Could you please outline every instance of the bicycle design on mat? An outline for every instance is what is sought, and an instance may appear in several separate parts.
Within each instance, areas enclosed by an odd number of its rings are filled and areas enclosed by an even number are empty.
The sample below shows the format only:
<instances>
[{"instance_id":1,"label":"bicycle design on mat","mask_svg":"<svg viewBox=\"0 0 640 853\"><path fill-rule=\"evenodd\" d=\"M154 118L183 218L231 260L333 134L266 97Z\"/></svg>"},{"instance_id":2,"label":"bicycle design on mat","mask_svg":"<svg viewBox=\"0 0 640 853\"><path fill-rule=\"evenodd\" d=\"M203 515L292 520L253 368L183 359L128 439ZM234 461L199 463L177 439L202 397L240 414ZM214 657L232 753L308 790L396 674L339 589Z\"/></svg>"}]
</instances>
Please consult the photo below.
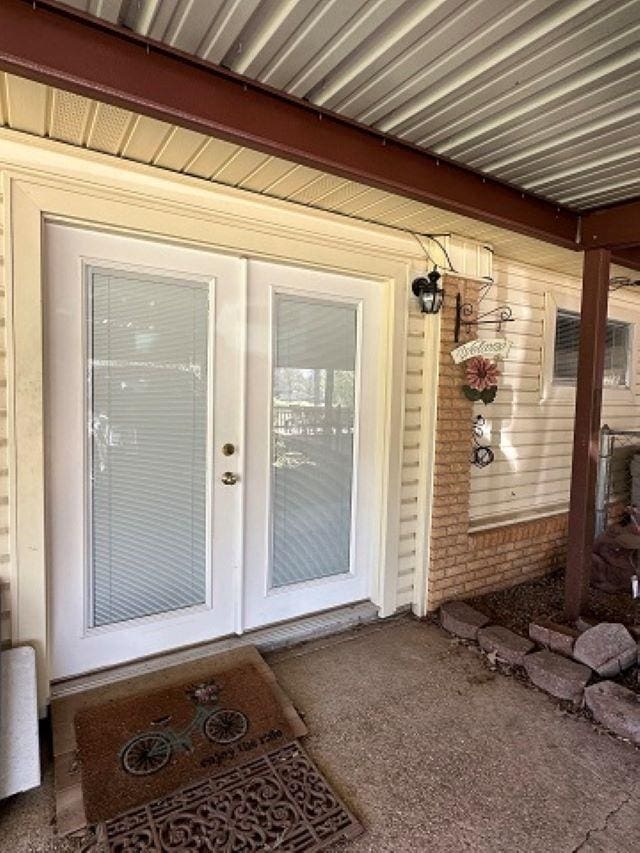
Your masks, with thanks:
<instances>
[{"instance_id":1,"label":"bicycle design on mat","mask_svg":"<svg viewBox=\"0 0 640 853\"><path fill-rule=\"evenodd\" d=\"M194 750L191 735L195 732L202 734L213 743L221 745L229 745L239 740L246 734L249 724L247 717L240 711L220 707L219 702L220 687L213 681L192 686L187 692L196 709L193 717L184 729L177 731L169 727L172 716L168 715L152 722L153 729L139 734L130 739L121 750L120 757L124 770L130 774L138 776L154 774L166 766L174 752Z\"/></svg>"}]
</instances>

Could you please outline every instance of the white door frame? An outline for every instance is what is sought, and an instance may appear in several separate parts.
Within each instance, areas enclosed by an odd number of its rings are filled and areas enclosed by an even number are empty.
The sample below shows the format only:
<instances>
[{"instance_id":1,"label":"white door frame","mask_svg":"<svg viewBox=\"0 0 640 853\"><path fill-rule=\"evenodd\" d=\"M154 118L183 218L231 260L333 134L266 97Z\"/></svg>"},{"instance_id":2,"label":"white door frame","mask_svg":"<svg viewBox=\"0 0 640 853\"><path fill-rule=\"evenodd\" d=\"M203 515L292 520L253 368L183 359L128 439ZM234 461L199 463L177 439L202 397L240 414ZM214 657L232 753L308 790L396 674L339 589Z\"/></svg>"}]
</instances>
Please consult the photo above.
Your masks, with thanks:
<instances>
[{"instance_id":1,"label":"white door frame","mask_svg":"<svg viewBox=\"0 0 640 853\"><path fill-rule=\"evenodd\" d=\"M42 304L42 222L48 220L80 224L256 258L297 264L375 279L385 285L381 290L387 327L388 356L384 379L385 400L384 473L382 515L386 522L379 535L380 571L373 598L383 616L395 612L397 574L407 309L411 267L425 262L412 238L380 227L348 222L327 212L303 211L285 202L257 197L232 188L212 187L197 179L161 174L151 167L113 160L107 156L79 150L70 155L58 143L16 141L10 132L0 132L0 163L5 209L5 259L9 309L9 427L10 431L11 539L15 581L12 585L13 642L33 644L38 655L39 697L42 708L49 695L46 547L44 512L44 444L42 358L43 351Z\"/></svg>"}]
</instances>

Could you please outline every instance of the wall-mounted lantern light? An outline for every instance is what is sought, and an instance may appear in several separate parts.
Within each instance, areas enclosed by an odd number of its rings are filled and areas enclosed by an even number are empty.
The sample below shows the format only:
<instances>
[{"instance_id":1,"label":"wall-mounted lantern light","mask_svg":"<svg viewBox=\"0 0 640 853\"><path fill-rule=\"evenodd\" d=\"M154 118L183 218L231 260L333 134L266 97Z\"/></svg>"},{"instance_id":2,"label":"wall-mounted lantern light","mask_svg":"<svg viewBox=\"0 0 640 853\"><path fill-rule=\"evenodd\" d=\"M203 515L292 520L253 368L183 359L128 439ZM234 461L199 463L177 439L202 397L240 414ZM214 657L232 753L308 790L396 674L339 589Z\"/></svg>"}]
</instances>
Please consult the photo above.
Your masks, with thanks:
<instances>
[{"instance_id":1,"label":"wall-mounted lantern light","mask_svg":"<svg viewBox=\"0 0 640 853\"><path fill-rule=\"evenodd\" d=\"M412 291L419 301L421 313L436 314L442 309L444 298L444 290L440 285L441 277L435 266L434 269L425 276L421 276L413 280L412 285Z\"/></svg>"}]
</instances>

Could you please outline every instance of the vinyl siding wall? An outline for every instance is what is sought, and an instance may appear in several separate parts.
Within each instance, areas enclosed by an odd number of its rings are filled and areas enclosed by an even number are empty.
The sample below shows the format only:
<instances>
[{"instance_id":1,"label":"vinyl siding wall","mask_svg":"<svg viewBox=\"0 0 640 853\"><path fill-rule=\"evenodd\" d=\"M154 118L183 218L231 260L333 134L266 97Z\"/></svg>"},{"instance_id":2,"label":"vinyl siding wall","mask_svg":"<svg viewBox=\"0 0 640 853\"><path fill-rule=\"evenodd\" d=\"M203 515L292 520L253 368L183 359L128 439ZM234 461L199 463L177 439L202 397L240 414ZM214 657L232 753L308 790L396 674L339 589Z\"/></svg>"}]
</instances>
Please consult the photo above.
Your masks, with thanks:
<instances>
[{"instance_id":1,"label":"vinyl siding wall","mask_svg":"<svg viewBox=\"0 0 640 853\"><path fill-rule=\"evenodd\" d=\"M570 392L562 399L547 395L544 376L545 328L545 308L551 298L579 305L581 280L501 259L494 259L496 286L485 302L485 307L506 303L512 306L516 321L503 331L513 344L508 360L502 365L503 375L497 403L475 409L487 417L491 433L488 439L496 454L495 463L483 470L472 468L469 499L471 530L490 528L498 524L563 513L567 508L573 423L573 402ZM399 569L396 589L398 608L412 604L417 599L415 585L424 583L426 508L430 496L427 475L428 444L433 441L433 431L429 426L436 396L431 370L433 359L427 358L430 334L435 327L435 319L419 313L415 300L410 297L406 336L405 393L399 536L397 546ZM4 267L0 256L0 514L1 637L6 640L10 633L9 607L11 572L9 549L9 481L7 469L7 406ZM640 429L640 413L636 370L633 377L633 393L628 391L606 399L604 417L612 426ZM486 275L482 246L463 243L459 247L449 244L457 269L470 275ZM612 299L612 309L627 319L634 315L640 324L640 298L623 290ZM636 334L634 362L638 362L638 342ZM0 225L6 226L0 210Z\"/></svg>"},{"instance_id":2,"label":"vinyl siding wall","mask_svg":"<svg viewBox=\"0 0 640 853\"><path fill-rule=\"evenodd\" d=\"M426 323L425 315L420 314L416 300L410 300L406 345L405 399L402 466L397 599L397 607L403 607L413 602L415 580L421 555L420 539L424 525L420 516L421 512L420 491L426 488L424 480L424 449L425 437L423 427L424 407L432 404L435 393L435 388L426 387L424 366Z\"/></svg>"},{"instance_id":3,"label":"vinyl siding wall","mask_svg":"<svg viewBox=\"0 0 640 853\"><path fill-rule=\"evenodd\" d=\"M442 312L441 327L433 490L431 510L430 558L428 576L428 609L433 610L449 599L470 597L521 583L544 575L563 564L566 550L566 512L550 517L512 523L479 531L470 531L468 510L471 488L470 446L474 406L461 392L461 368L453 363L449 353L454 349L455 301L449 297ZM477 281L456 281L448 276L446 282L447 293L453 296L458 289L466 300L473 302L478 291Z\"/></svg>"},{"instance_id":4,"label":"vinyl siding wall","mask_svg":"<svg viewBox=\"0 0 640 853\"><path fill-rule=\"evenodd\" d=\"M3 199L0 194L0 644L5 645L9 643L11 635L10 608L10 595L11 567L9 549L9 487L7 449L7 389L6 290L4 255L4 241L5 223Z\"/></svg>"},{"instance_id":5,"label":"vinyl siding wall","mask_svg":"<svg viewBox=\"0 0 640 853\"><path fill-rule=\"evenodd\" d=\"M405 376L397 379L406 381L406 397L403 415L403 450L401 484L400 528L395 548L399 558L399 573L396 582L397 608L413 604L416 570L422 559L424 534L423 508L426 498L426 464L423 450L425 413L431 409L436 396L433 384L426 388L423 366L426 359L427 331L436 327L436 319L419 314L415 299L409 298L410 315L407 319L405 346ZM0 292L0 555L1 635L4 642L11 641L11 603L16 593L14 556L9 554L9 490L7 432L7 389L5 304L6 296L3 277ZM461 263L472 268L478 253L478 244L462 242L455 248ZM9 234L8 206L0 207L0 225L3 237ZM6 243L3 238L0 242L0 270L4 275L4 269L1 265L1 253ZM465 260L465 253L469 253L469 259Z\"/></svg>"},{"instance_id":6,"label":"vinyl siding wall","mask_svg":"<svg viewBox=\"0 0 640 853\"><path fill-rule=\"evenodd\" d=\"M566 511L568 504L574 418L575 390L552 385L553 335L552 320L557 306L579 311L581 280L496 258L494 262L495 287L484 303L488 308L509 304L516 322L506 325L501 333L513 343L508 359L500 364L502 376L496 401L488 406L477 404L473 413L484 415L490 430L487 440L495 452L495 462L484 469L472 468L470 506L472 529ZM630 389L605 390L602 421L613 428L640 429L640 355L639 351L640 295L626 289L611 295L609 317L633 323ZM625 477L625 460L619 457L614 478L614 494L622 494ZM480 337L493 337L492 333L482 332Z\"/></svg>"}]
</instances>

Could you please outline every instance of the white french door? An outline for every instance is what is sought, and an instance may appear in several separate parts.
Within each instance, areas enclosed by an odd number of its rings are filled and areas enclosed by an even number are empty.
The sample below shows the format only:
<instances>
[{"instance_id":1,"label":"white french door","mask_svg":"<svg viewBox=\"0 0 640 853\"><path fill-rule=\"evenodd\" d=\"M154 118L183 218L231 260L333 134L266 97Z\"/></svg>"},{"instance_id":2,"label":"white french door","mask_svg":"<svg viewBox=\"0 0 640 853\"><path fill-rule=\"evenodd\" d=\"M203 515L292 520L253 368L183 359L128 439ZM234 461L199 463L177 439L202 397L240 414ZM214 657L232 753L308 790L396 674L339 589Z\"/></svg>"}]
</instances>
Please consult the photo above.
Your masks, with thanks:
<instances>
[{"instance_id":1,"label":"white french door","mask_svg":"<svg viewBox=\"0 0 640 853\"><path fill-rule=\"evenodd\" d=\"M51 673L59 679L370 597L376 577L380 502L383 344L376 287L372 282L236 258L144 240L51 224L46 226L45 353L46 400L47 522Z\"/></svg>"},{"instance_id":2,"label":"white french door","mask_svg":"<svg viewBox=\"0 0 640 853\"><path fill-rule=\"evenodd\" d=\"M384 345L378 288L371 281L255 261L249 263L248 314L247 480L249 484L246 507L245 546L244 625L250 628L372 597L377 565L382 463L380 451Z\"/></svg>"},{"instance_id":3,"label":"white french door","mask_svg":"<svg viewBox=\"0 0 640 853\"><path fill-rule=\"evenodd\" d=\"M48 224L46 233L45 348L47 463L47 508L50 578L50 637L52 678L60 678L198 642L234 631L235 578L241 564L240 493L221 483L228 459L220 452L221 443L240 444L242 403L240 384L228 378L240 376L242 356L235 335L243 321L245 272L240 260L152 242Z\"/></svg>"}]
</instances>

